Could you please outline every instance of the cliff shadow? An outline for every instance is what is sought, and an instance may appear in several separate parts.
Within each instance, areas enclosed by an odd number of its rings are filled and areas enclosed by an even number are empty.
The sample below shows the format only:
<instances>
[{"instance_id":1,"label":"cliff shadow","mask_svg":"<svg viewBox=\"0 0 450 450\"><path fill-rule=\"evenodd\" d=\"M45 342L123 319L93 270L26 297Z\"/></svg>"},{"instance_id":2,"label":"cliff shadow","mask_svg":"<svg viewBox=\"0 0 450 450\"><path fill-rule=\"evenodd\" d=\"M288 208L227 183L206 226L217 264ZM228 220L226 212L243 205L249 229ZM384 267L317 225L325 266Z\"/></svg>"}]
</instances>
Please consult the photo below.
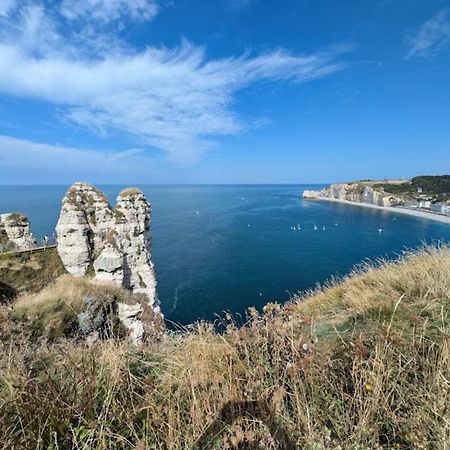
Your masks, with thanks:
<instances>
[{"instance_id":1,"label":"cliff shadow","mask_svg":"<svg viewBox=\"0 0 450 450\"><path fill-rule=\"evenodd\" d=\"M231 426L236 420L241 418L261 421L266 427L270 435L277 445L280 450L294 450L297 448L287 432L277 420L269 404L265 401L230 401L224 405L216 418L206 430L200 438L195 448L199 450L204 450L213 448L218 439L222 436L225 426ZM246 441L239 443L237 448L243 450L263 450L263 447L256 441Z\"/></svg>"},{"instance_id":2,"label":"cliff shadow","mask_svg":"<svg viewBox=\"0 0 450 450\"><path fill-rule=\"evenodd\" d=\"M7 284L0 281L0 304L5 304L10 302L15 299L17 295L17 291L11 286Z\"/></svg>"}]
</instances>

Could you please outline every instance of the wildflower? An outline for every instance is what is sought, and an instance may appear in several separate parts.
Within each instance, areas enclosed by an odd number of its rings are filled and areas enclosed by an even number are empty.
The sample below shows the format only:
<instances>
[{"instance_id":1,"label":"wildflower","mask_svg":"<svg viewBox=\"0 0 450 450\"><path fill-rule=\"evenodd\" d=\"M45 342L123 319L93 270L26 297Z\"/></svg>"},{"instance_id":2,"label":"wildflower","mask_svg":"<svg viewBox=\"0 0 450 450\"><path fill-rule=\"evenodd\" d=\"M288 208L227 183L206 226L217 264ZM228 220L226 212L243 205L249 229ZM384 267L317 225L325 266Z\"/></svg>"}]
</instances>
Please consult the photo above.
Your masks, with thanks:
<instances>
[{"instance_id":1,"label":"wildflower","mask_svg":"<svg viewBox=\"0 0 450 450\"><path fill-rule=\"evenodd\" d=\"M365 388L367 392L372 392L373 388L371 384L370 383L366 383L364 386L364 388Z\"/></svg>"}]
</instances>

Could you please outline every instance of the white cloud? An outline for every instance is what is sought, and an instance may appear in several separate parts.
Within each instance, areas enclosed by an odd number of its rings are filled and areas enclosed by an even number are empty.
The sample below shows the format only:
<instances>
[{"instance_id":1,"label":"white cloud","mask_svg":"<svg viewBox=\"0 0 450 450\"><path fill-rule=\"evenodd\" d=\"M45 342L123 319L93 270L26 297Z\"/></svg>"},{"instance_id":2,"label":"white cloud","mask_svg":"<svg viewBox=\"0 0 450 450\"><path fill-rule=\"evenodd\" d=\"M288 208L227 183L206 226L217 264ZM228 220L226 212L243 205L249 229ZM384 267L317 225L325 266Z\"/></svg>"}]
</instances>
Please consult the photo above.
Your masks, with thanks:
<instances>
[{"instance_id":1,"label":"white cloud","mask_svg":"<svg viewBox=\"0 0 450 450\"><path fill-rule=\"evenodd\" d=\"M203 151L214 145L213 136L239 133L248 126L232 109L233 101L238 91L256 82L267 81L283 81L304 82L319 78L342 69L345 65L337 59L345 49L338 49L310 55L294 55L282 50L275 50L256 56L249 55L213 60L208 60L203 49L185 41L176 49L151 48L138 52L123 45L115 46L112 38L110 48L93 54L93 48L84 41L72 41L69 46L58 31L58 22L54 12L43 11L42 6L30 6L19 18L22 22L0 33L0 92L18 97L39 99L57 106L63 118L100 134L106 134L112 129L124 132L132 136L139 142L165 150L173 161L182 162L196 160ZM135 0L126 3L137 10L148 2ZM108 36L94 34L94 42L108 41ZM125 2L117 0L110 4L121 5ZM89 0L85 3L93 4L94 0Z\"/></svg>"},{"instance_id":2,"label":"white cloud","mask_svg":"<svg viewBox=\"0 0 450 450\"><path fill-rule=\"evenodd\" d=\"M9 16L9 15L17 6L17 0L0 0L0 18Z\"/></svg>"},{"instance_id":3,"label":"white cloud","mask_svg":"<svg viewBox=\"0 0 450 450\"><path fill-rule=\"evenodd\" d=\"M60 9L61 13L66 19L73 20L81 19L98 20L105 22L115 21L124 16L128 16L135 20L140 20L144 21L153 19L157 14L159 10L158 4L153 0L63 0Z\"/></svg>"},{"instance_id":4,"label":"white cloud","mask_svg":"<svg viewBox=\"0 0 450 450\"><path fill-rule=\"evenodd\" d=\"M408 40L409 48L406 55L406 59L417 56L426 57L431 56L441 49L446 44L450 41L450 16L448 11L444 10L439 12L433 17L422 25L415 36Z\"/></svg>"},{"instance_id":5,"label":"white cloud","mask_svg":"<svg viewBox=\"0 0 450 450\"><path fill-rule=\"evenodd\" d=\"M64 146L43 144L21 139L0 135L0 170L2 183L17 183L17 177L30 175L33 182L46 183L70 183L76 180L89 180L93 182L103 182L116 178L117 180L148 179L149 173L153 166L153 160L143 155L142 149L131 149L120 152L107 152L102 150L82 149ZM23 183L27 178L18 180Z\"/></svg>"}]
</instances>

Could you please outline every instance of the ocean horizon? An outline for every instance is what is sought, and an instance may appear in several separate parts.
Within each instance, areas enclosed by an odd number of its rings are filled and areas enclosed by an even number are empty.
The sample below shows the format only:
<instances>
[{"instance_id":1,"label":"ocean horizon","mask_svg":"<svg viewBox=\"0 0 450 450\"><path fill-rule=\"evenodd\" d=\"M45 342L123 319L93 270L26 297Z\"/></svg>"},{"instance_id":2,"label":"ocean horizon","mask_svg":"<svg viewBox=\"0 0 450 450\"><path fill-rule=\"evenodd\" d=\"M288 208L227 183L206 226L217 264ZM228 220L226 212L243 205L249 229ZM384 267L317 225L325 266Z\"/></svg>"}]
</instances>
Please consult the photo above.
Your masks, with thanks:
<instances>
[{"instance_id":1,"label":"ocean horizon","mask_svg":"<svg viewBox=\"0 0 450 450\"><path fill-rule=\"evenodd\" d=\"M307 201L301 198L302 190L326 186L322 184L215 184L153 185L136 185L144 192L152 206L152 252L158 280L158 293L166 320L170 323L185 325L198 320L214 320L228 311L236 315L244 315L247 308L253 306L259 309L271 301L286 302L294 294L313 288L333 277L344 277L354 266L370 259L384 258L395 259L404 250L418 247L425 243L450 241L450 225L392 212L336 203ZM33 233L39 238L53 233L59 214L61 201L69 185L1 185L0 190L0 213L19 211L27 215L31 221ZM98 184L112 205L124 185Z\"/></svg>"}]
</instances>

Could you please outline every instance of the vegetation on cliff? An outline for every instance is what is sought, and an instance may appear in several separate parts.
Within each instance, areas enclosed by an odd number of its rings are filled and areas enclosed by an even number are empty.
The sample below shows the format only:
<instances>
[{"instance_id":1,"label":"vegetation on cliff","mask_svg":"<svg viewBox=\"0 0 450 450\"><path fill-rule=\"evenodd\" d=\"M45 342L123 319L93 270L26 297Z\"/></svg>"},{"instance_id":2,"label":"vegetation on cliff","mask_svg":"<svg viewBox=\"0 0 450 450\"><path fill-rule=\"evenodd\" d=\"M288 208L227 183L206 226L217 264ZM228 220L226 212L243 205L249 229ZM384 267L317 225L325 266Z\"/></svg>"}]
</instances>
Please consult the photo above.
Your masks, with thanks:
<instances>
[{"instance_id":1,"label":"vegetation on cliff","mask_svg":"<svg viewBox=\"0 0 450 450\"><path fill-rule=\"evenodd\" d=\"M420 193L434 197L436 196L439 201L450 199L450 175L443 175L441 176L419 176L412 178L409 182L401 183L380 183L379 186L383 188L385 192L403 196L407 198L416 196L419 190Z\"/></svg>"},{"instance_id":2,"label":"vegetation on cliff","mask_svg":"<svg viewBox=\"0 0 450 450\"><path fill-rule=\"evenodd\" d=\"M155 332L162 333L162 325L160 315L154 314L144 295L140 294L134 294L112 283L100 284L87 277L77 278L68 275L64 275L38 293L22 295L15 301L9 313L9 327L3 327L4 339L7 331L9 336L23 333L33 340L39 339L46 342L54 342L60 338L118 338L126 337L126 331L121 325L117 312L119 303L132 305L137 303L147 305L146 311L148 322L155 323Z\"/></svg>"},{"instance_id":3,"label":"vegetation on cliff","mask_svg":"<svg viewBox=\"0 0 450 450\"><path fill-rule=\"evenodd\" d=\"M21 293L30 292L38 292L58 277L66 272L55 248L48 248L44 250L33 252L15 253L15 252L0 254L0 304L9 302Z\"/></svg>"},{"instance_id":4,"label":"vegetation on cliff","mask_svg":"<svg viewBox=\"0 0 450 450\"><path fill-rule=\"evenodd\" d=\"M238 327L230 316L223 320L223 333L217 333L211 324L202 323L169 335L161 344L136 347L111 339L89 345L66 338L55 339L50 346L46 337L32 341L15 333L2 340L0 350L0 447L11 449L147 449L304 448L308 449L343 448L444 448L450 440L450 248L434 247L406 254L396 263L378 262L377 267L366 265L341 282L336 282L294 299L286 305L269 304L261 314L250 310L247 324ZM1 309L2 328L11 327L25 300L19 298L11 310Z\"/></svg>"}]
</instances>

